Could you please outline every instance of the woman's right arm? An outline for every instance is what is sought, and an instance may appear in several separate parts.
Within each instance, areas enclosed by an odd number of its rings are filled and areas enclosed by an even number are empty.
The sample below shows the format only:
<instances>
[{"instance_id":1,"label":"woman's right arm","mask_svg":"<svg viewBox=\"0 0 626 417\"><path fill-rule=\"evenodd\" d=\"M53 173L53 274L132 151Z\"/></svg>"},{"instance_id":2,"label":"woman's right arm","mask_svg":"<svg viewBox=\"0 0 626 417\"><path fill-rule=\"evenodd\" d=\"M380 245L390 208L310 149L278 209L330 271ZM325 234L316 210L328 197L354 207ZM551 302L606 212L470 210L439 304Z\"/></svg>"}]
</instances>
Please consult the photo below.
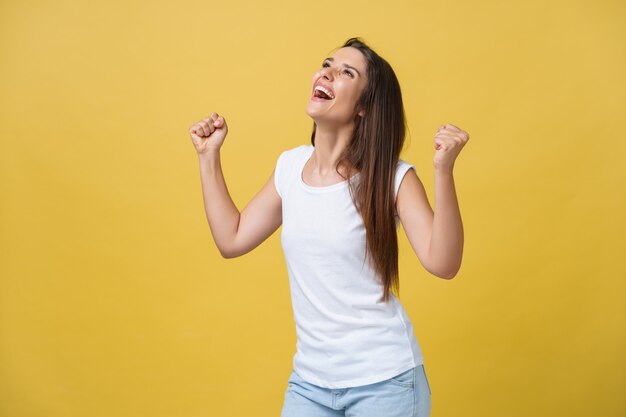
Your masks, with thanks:
<instances>
[{"instance_id":1,"label":"woman's right arm","mask_svg":"<svg viewBox=\"0 0 626 417\"><path fill-rule=\"evenodd\" d=\"M240 256L252 250L269 237L282 223L282 201L275 188L274 184L273 173L262 189L253 198L240 213L229 194L221 167L220 148L227 133L227 126L224 118L213 113L211 117L202 120L190 128L190 135L198 153L201 177L204 204L206 215L213 238L222 256L228 258Z\"/></svg>"},{"instance_id":2,"label":"woman's right arm","mask_svg":"<svg viewBox=\"0 0 626 417\"><path fill-rule=\"evenodd\" d=\"M243 211L239 212L229 194L222 172L219 152L210 152L206 155L199 155L200 168L205 211L214 240L223 257L228 258L238 257L249 252L269 237L282 224L282 201L275 188L272 174L264 186L246 206Z\"/></svg>"}]
</instances>

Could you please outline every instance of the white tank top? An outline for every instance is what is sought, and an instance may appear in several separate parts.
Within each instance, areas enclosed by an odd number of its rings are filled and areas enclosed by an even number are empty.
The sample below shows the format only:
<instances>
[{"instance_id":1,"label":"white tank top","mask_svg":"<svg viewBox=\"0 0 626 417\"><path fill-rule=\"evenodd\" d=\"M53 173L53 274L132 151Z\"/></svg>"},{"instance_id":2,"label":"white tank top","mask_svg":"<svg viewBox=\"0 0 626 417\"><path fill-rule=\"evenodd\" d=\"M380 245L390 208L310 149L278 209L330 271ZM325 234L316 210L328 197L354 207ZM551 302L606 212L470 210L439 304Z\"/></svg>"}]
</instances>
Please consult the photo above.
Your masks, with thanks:
<instances>
[{"instance_id":1,"label":"white tank top","mask_svg":"<svg viewBox=\"0 0 626 417\"><path fill-rule=\"evenodd\" d=\"M377 279L377 274L364 259L366 231L363 222L350 197L347 181L328 186L314 187L302 181L302 170L314 150L313 145L301 145L281 153L277 161L274 177L276 189L282 200L282 219L281 242L287 266L292 304L296 326L297 344L292 367L304 380L319 386L329 388L344 388L369 384L388 379L423 363L423 357L410 320L399 300L390 292L390 302L382 303L383 286ZM399 159L395 175L395 191L396 195L403 176L413 165ZM396 226L399 219L396 213Z\"/></svg>"}]
</instances>

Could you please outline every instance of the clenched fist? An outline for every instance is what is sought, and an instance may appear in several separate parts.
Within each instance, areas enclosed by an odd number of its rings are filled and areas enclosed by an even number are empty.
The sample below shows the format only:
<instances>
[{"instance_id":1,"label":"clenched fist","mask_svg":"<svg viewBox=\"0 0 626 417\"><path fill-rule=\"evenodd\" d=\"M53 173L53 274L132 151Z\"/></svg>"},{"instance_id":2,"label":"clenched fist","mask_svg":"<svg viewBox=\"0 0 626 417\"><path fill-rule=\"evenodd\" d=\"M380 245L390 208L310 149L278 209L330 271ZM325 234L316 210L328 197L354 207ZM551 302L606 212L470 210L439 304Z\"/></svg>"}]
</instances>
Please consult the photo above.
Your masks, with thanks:
<instances>
[{"instance_id":1,"label":"clenched fist","mask_svg":"<svg viewBox=\"0 0 626 417\"><path fill-rule=\"evenodd\" d=\"M228 132L228 127L223 116L219 116L217 113L213 112L210 117L201 120L190 127L189 132L194 146L198 154L203 154L213 150L218 151L222 145Z\"/></svg>"},{"instance_id":2,"label":"clenched fist","mask_svg":"<svg viewBox=\"0 0 626 417\"><path fill-rule=\"evenodd\" d=\"M450 171L453 169L454 163L458 155L469 139L469 133L451 124L447 124L443 126L440 126L435 137L434 143L435 151L434 161L433 161L435 169L441 169Z\"/></svg>"}]
</instances>

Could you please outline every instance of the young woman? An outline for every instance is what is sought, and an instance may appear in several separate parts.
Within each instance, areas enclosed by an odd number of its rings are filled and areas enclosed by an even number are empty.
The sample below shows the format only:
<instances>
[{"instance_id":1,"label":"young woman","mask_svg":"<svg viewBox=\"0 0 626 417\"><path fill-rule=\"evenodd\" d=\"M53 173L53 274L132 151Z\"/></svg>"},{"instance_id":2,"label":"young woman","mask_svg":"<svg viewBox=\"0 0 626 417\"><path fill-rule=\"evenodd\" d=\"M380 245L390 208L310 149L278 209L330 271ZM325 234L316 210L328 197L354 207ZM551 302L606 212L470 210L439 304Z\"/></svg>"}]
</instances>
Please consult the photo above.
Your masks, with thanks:
<instances>
[{"instance_id":1,"label":"young woman","mask_svg":"<svg viewBox=\"0 0 626 417\"><path fill-rule=\"evenodd\" d=\"M312 79L310 100L305 111L314 121L310 145L303 144L282 152L267 183L240 213L230 197L222 173L219 151L229 130L224 117L215 113L193 125L189 131L200 161L201 178L206 214L214 240L222 256L229 258L240 256L254 249L282 225L281 242L286 260L297 335L297 348L282 410L282 417L336 416L381 417L429 416L431 391L425 373L423 357L410 320L399 300L390 290L394 288L399 295L397 226L400 221L415 253L426 270L442 279L452 279L460 268L463 245L463 229L453 181L453 163L469 137L466 132L450 124L440 126L434 140L435 209L434 213L413 165L398 158L404 143L406 123L399 83L390 65L359 38L351 38L331 56L325 59Z\"/></svg>"}]
</instances>

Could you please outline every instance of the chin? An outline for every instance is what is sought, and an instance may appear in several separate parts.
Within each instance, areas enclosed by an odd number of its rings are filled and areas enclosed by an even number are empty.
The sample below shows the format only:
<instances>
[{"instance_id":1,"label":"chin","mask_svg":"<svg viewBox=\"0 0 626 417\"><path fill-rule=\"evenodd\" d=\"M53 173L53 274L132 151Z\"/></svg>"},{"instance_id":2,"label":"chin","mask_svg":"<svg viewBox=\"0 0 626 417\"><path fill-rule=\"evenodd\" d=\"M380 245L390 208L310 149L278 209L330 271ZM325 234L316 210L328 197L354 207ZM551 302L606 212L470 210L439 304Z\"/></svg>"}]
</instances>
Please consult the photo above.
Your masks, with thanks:
<instances>
[{"instance_id":1,"label":"chin","mask_svg":"<svg viewBox=\"0 0 626 417\"><path fill-rule=\"evenodd\" d=\"M328 117L328 115L324 115L314 111L309 111L311 110L307 109L306 112L309 117L317 124L325 124L331 123L334 121L332 117Z\"/></svg>"},{"instance_id":2,"label":"chin","mask_svg":"<svg viewBox=\"0 0 626 417\"><path fill-rule=\"evenodd\" d=\"M306 108L306 112L309 117L316 121L327 121L334 118L332 110L328 109L324 109L318 108L314 105L309 104Z\"/></svg>"},{"instance_id":3,"label":"chin","mask_svg":"<svg viewBox=\"0 0 626 417\"><path fill-rule=\"evenodd\" d=\"M311 109L308 105L306 109L306 114L310 117L316 122L321 121L323 121L328 118L323 114L325 112L316 111L315 109Z\"/></svg>"},{"instance_id":4,"label":"chin","mask_svg":"<svg viewBox=\"0 0 626 417\"><path fill-rule=\"evenodd\" d=\"M329 125L342 125L349 124L352 120L349 115L344 115L338 114L337 109L332 110L328 108L316 108L318 107L309 103L306 108L306 112L309 117L318 125L322 124Z\"/></svg>"},{"instance_id":5,"label":"chin","mask_svg":"<svg viewBox=\"0 0 626 417\"><path fill-rule=\"evenodd\" d=\"M306 112L313 121L318 125L343 125L350 122L346 118L339 117L335 114L329 114L319 113L315 111L311 111L307 108Z\"/></svg>"}]
</instances>

